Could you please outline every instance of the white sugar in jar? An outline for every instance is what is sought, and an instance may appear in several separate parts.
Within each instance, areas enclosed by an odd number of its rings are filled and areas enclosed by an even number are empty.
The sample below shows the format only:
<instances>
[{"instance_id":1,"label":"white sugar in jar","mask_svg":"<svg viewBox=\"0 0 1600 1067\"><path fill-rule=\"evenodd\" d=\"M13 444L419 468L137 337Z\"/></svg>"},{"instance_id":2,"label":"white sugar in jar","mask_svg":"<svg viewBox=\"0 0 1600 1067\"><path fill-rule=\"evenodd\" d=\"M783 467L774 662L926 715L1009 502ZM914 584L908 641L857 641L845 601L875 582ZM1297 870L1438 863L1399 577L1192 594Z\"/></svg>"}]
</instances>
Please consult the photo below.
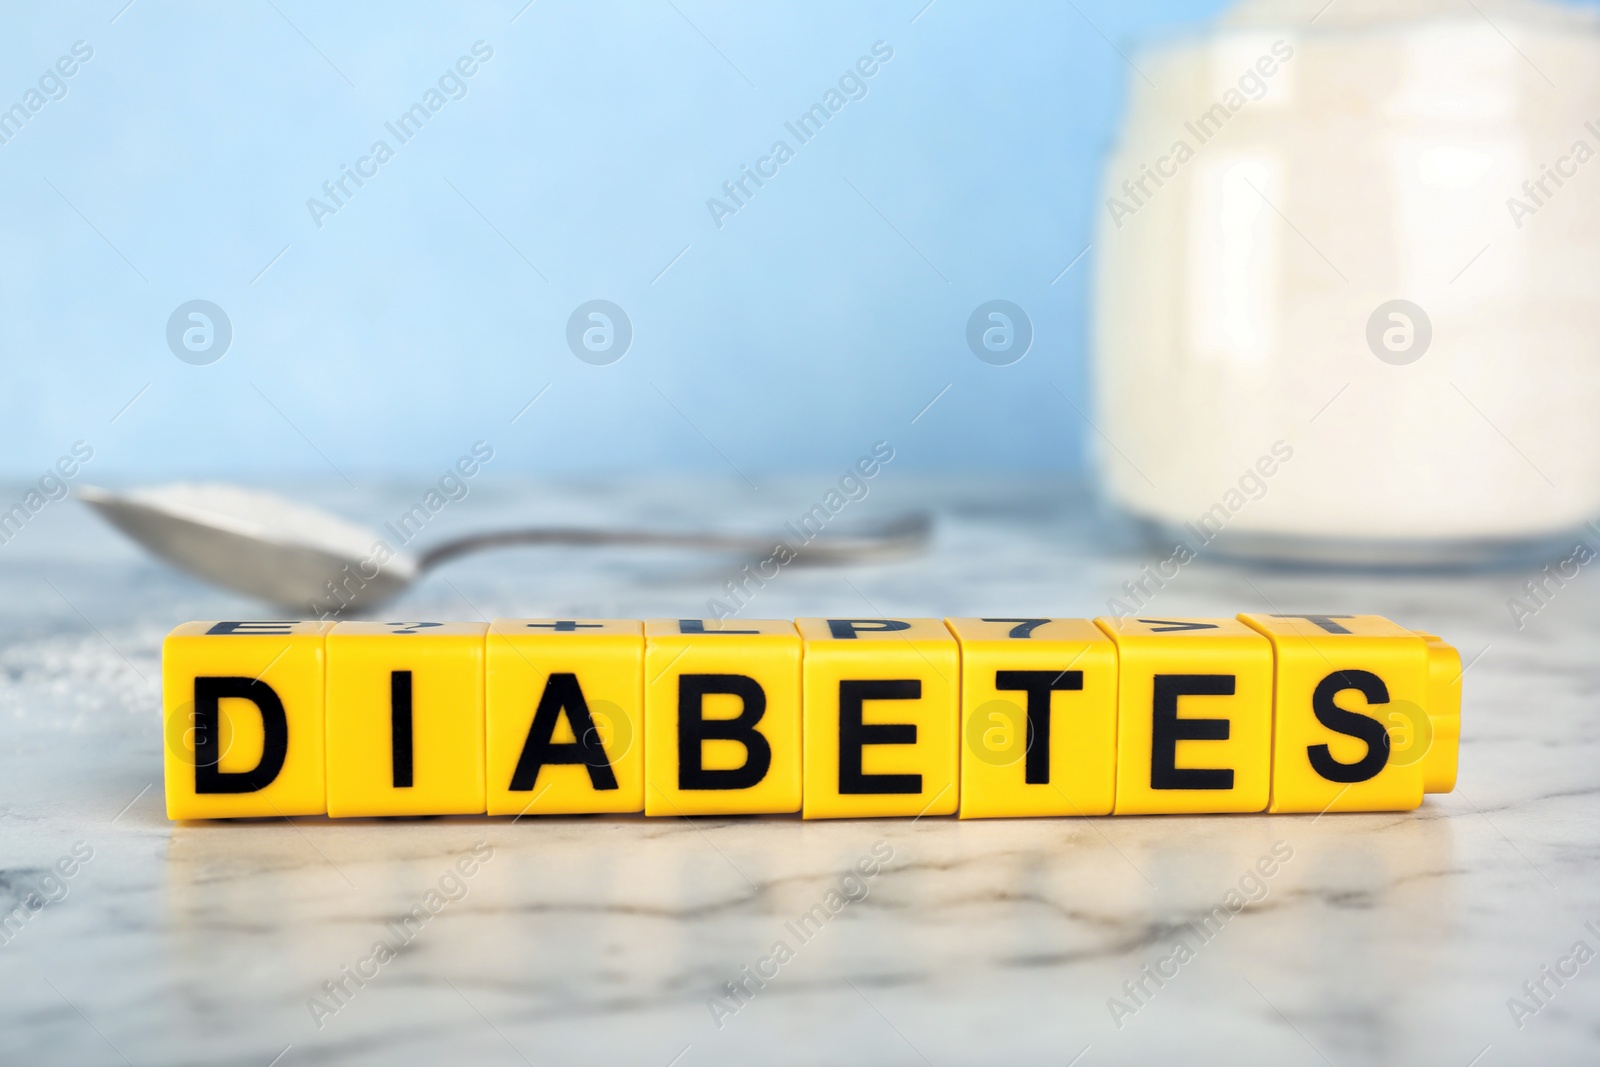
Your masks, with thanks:
<instances>
[{"instance_id":1,"label":"white sugar in jar","mask_svg":"<svg viewBox=\"0 0 1600 1067\"><path fill-rule=\"evenodd\" d=\"M1125 131L1107 166L1098 237L1093 355L1100 471L1108 495L1130 513L1232 550L1275 557L1406 563L1476 559L1561 534L1600 514L1600 33L1593 13L1526 0L1362 0L1245 2L1211 33L1138 51Z\"/></svg>"}]
</instances>

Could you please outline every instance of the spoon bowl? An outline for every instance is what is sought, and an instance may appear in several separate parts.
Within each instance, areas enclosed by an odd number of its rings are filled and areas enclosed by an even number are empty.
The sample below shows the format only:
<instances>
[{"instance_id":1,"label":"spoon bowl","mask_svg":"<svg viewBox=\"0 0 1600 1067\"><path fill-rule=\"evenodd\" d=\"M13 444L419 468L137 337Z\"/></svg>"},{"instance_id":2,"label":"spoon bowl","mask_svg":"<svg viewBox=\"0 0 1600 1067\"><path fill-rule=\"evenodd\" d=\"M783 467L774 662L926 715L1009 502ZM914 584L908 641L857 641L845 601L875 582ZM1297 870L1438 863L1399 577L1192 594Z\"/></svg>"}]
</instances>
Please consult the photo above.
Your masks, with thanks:
<instances>
[{"instance_id":1,"label":"spoon bowl","mask_svg":"<svg viewBox=\"0 0 1600 1067\"><path fill-rule=\"evenodd\" d=\"M402 593L421 573L415 556L390 549L381 567L369 562L384 541L378 533L270 493L225 485L178 484L118 494L90 486L79 487L77 494L109 523L165 561L215 585L280 605L302 610L330 596L329 583L363 566L362 604L375 605Z\"/></svg>"},{"instance_id":2,"label":"spoon bowl","mask_svg":"<svg viewBox=\"0 0 1600 1067\"><path fill-rule=\"evenodd\" d=\"M370 608L398 596L429 569L467 553L516 545L625 545L704 549L764 555L772 551L776 538L769 536L559 527L495 531L443 541L416 555L393 548L378 532L269 492L223 484L182 483L117 493L81 485L76 494L105 520L163 560L213 584L296 611L322 614L317 605ZM893 558L922 551L932 530L928 515L917 513L896 518L873 531L855 536L822 534L798 550L797 562L840 563Z\"/></svg>"}]
</instances>

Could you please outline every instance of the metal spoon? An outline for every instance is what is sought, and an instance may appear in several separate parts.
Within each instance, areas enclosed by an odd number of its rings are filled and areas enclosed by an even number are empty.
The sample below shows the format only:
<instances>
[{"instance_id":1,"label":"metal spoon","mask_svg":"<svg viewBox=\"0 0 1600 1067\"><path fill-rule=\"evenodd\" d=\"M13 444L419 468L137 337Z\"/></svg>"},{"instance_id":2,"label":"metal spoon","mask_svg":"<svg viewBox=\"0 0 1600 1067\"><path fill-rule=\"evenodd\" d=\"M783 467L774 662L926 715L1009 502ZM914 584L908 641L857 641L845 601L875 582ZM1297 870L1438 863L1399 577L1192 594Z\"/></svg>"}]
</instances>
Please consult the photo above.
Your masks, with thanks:
<instances>
[{"instance_id":1,"label":"metal spoon","mask_svg":"<svg viewBox=\"0 0 1600 1067\"><path fill-rule=\"evenodd\" d=\"M209 582L296 610L367 608L397 596L433 567L473 551L515 545L623 545L702 549L768 556L780 539L772 536L559 527L504 530L450 539L414 555L389 543L382 534L268 492L221 484L179 484L118 493L80 485L75 493L111 524L167 562ZM844 563L911 555L925 547L931 530L930 516L913 512L855 537L822 533L802 545L790 544L797 562Z\"/></svg>"}]
</instances>

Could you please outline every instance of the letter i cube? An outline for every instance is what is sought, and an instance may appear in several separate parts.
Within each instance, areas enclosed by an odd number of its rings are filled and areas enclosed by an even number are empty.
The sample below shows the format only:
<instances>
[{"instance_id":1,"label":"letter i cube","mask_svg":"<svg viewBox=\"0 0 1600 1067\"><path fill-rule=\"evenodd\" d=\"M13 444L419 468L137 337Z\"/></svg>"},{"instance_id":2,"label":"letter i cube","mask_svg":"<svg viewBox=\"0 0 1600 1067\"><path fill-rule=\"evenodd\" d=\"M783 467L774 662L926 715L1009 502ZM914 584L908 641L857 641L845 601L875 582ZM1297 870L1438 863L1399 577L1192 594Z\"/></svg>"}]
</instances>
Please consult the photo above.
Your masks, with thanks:
<instances>
[{"instance_id":1,"label":"letter i cube","mask_svg":"<svg viewBox=\"0 0 1600 1067\"><path fill-rule=\"evenodd\" d=\"M608 619L496 619L491 623L487 641L487 731L488 815L638 812L644 808L644 635L641 621Z\"/></svg>"},{"instance_id":2,"label":"letter i cube","mask_svg":"<svg viewBox=\"0 0 1600 1067\"><path fill-rule=\"evenodd\" d=\"M795 622L803 639L804 818L946 815L957 811L958 721L961 667L957 642L940 619L800 619Z\"/></svg>"},{"instance_id":3,"label":"letter i cube","mask_svg":"<svg viewBox=\"0 0 1600 1067\"><path fill-rule=\"evenodd\" d=\"M279 621L186 622L165 638L162 657L165 789L168 816L173 820L308 815L326 812L324 749L324 645L332 623Z\"/></svg>"},{"instance_id":4,"label":"letter i cube","mask_svg":"<svg viewBox=\"0 0 1600 1067\"><path fill-rule=\"evenodd\" d=\"M1111 814L1115 797L1118 659L1114 643L1087 619L1018 619L960 618L946 620L961 647L962 733L960 808L961 818Z\"/></svg>"},{"instance_id":5,"label":"letter i cube","mask_svg":"<svg viewBox=\"0 0 1600 1067\"><path fill-rule=\"evenodd\" d=\"M338 622L326 637L328 814L333 817L484 813L485 809L485 711L484 648L487 626L481 623L363 622Z\"/></svg>"},{"instance_id":6,"label":"letter i cube","mask_svg":"<svg viewBox=\"0 0 1600 1067\"><path fill-rule=\"evenodd\" d=\"M1117 645L1119 660L1116 814L1257 812L1265 810L1270 796L1273 665L1272 645L1258 633L1234 619L1116 618L1094 620Z\"/></svg>"},{"instance_id":7,"label":"letter i cube","mask_svg":"<svg viewBox=\"0 0 1600 1067\"><path fill-rule=\"evenodd\" d=\"M664 619L646 621L646 781L645 814L653 815L793 813L801 806L801 639L792 621Z\"/></svg>"},{"instance_id":8,"label":"letter i cube","mask_svg":"<svg viewBox=\"0 0 1600 1067\"><path fill-rule=\"evenodd\" d=\"M1407 630L1377 615L1240 615L1239 619L1268 638L1276 655L1275 718L1271 812L1373 811L1412 810L1420 805L1425 792L1449 792L1454 786L1459 733L1460 661L1457 652L1437 638Z\"/></svg>"}]
</instances>

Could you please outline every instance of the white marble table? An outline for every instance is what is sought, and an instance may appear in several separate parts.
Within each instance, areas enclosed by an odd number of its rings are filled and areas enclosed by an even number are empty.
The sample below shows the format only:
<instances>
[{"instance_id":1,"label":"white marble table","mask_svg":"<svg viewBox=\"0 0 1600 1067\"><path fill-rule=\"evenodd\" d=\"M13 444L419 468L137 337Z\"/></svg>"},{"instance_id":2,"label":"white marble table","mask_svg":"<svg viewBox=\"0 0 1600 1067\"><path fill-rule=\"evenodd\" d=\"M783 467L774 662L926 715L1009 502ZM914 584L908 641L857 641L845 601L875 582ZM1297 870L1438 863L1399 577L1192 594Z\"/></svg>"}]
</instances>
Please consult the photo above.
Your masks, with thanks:
<instances>
[{"instance_id":1,"label":"white marble table","mask_svg":"<svg viewBox=\"0 0 1600 1067\"><path fill-rule=\"evenodd\" d=\"M41 885L56 899L8 930L0 951L0 1064L637 1063L1105 1064L1133 1062L1490 1065L1600 1062L1600 961L1581 967L1517 1025L1507 1005L1581 941L1600 951L1600 629L1596 577L1585 570L1519 633L1505 604L1527 573L1401 579L1252 571L1202 557L1157 596L1160 613L1205 615L1248 610L1378 612L1446 636L1468 658L1459 790L1408 814L802 823L796 819L483 819L170 825L161 810L156 680L161 634L182 619L261 616L264 610L173 576L66 502L52 505L0 552L0 904L8 912ZM876 569L788 571L758 595L747 617L816 614L1093 615L1157 553L1111 539L1070 484L914 484L885 475L853 513L869 519L924 500L941 511L933 554ZM395 610L406 617L465 618L491 614L693 616L736 567L706 556L520 551L463 561L430 578ZM437 518L437 532L536 519L777 524L802 512L829 484L824 478L761 486L666 483L611 489L485 485ZM1190 932L1273 846L1292 856L1209 941ZM389 923L429 900L452 864L475 848L488 855L404 944ZM736 1012L709 1006L782 940L794 953ZM322 496L350 516L378 521L415 496L416 486ZM1182 937L1195 951L1159 988L1141 970L1162 964ZM846 869L874 853L891 856L871 879L843 884ZM821 902L829 917L801 940L789 926ZM388 963L366 963L380 939L400 948ZM827 913L828 894L844 884L857 899ZM322 984L341 979L352 992L330 1000ZM45 879L63 857L73 876ZM1113 1019L1111 997L1137 1010ZM374 975L358 988L343 967Z\"/></svg>"}]
</instances>

